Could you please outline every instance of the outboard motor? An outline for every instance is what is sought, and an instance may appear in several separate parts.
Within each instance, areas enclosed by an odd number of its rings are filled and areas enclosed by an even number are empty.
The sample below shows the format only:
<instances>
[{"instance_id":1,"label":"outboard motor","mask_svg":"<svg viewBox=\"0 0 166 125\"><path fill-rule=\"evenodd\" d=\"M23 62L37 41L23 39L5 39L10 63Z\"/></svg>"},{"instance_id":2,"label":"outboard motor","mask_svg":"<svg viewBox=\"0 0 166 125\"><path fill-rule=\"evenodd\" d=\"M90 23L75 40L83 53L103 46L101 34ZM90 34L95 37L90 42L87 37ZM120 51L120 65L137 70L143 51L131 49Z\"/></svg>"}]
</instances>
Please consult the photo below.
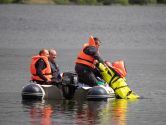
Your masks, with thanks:
<instances>
[{"instance_id":1,"label":"outboard motor","mask_svg":"<svg viewBox=\"0 0 166 125\"><path fill-rule=\"evenodd\" d=\"M72 72L64 72L62 76L63 82L62 81L62 86L63 96L66 97L64 98L69 100L72 99L74 96L74 94L77 87L77 74Z\"/></svg>"},{"instance_id":2,"label":"outboard motor","mask_svg":"<svg viewBox=\"0 0 166 125\"><path fill-rule=\"evenodd\" d=\"M42 100L44 98L45 94L44 90L43 89L39 84L31 83L23 87L22 92L22 99L25 100Z\"/></svg>"},{"instance_id":3,"label":"outboard motor","mask_svg":"<svg viewBox=\"0 0 166 125\"><path fill-rule=\"evenodd\" d=\"M93 87L88 91L87 96L87 100L92 101L106 101L109 97L110 99L110 96L104 88L99 86L95 86Z\"/></svg>"}]
</instances>

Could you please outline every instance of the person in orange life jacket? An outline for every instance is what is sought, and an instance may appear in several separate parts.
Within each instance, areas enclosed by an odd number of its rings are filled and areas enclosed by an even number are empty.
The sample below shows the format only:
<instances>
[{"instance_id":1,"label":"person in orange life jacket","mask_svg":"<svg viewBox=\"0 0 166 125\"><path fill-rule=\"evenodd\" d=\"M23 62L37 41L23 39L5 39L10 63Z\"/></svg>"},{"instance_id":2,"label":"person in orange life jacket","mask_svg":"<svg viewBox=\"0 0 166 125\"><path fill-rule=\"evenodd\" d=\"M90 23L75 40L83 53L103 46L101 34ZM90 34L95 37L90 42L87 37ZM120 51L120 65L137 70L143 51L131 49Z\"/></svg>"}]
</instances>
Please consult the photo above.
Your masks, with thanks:
<instances>
[{"instance_id":1,"label":"person in orange life jacket","mask_svg":"<svg viewBox=\"0 0 166 125\"><path fill-rule=\"evenodd\" d=\"M90 86L94 86L98 85L100 81L96 78L98 77L101 77L97 69L94 64L93 65L94 60L98 60L99 62L104 63L103 59L99 56L99 50L98 50L101 43L99 39L96 37L92 38L94 37L90 36L88 43L84 44L84 47L83 48L78 55L76 61L75 70L78 75L78 78L79 82L87 84Z\"/></svg>"},{"instance_id":2,"label":"person in orange life jacket","mask_svg":"<svg viewBox=\"0 0 166 125\"><path fill-rule=\"evenodd\" d=\"M52 77L51 80L53 83L53 84L60 83L62 82L62 78L60 74L60 70L57 64L56 65L56 61L57 53L55 49L50 49L49 52L49 61L51 68Z\"/></svg>"},{"instance_id":3,"label":"person in orange life jacket","mask_svg":"<svg viewBox=\"0 0 166 125\"><path fill-rule=\"evenodd\" d=\"M35 56L32 57L32 60L30 68L31 74L31 80L34 81L39 84L49 84L51 80L52 76L51 73L51 69L48 59L49 55L49 51L46 49L42 49L39 53L39 55Z\"/></svg>"}]
</instances>

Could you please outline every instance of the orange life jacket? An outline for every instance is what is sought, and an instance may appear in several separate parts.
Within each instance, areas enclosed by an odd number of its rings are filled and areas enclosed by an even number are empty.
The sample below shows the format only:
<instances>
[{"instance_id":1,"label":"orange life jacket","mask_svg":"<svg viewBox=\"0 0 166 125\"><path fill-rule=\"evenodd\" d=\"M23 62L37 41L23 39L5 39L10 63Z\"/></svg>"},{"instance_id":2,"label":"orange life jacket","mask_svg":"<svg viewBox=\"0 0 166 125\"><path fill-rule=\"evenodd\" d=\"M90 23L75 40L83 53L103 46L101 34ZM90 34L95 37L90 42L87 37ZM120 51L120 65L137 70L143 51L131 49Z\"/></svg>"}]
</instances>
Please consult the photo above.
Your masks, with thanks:
<instances>
[{"instance_id":1,"label":"orange life jacket","mask_svg":"<svg viewBox=\"0 0 166 125\"><path fill-rule=\"evenodd\" d=\"M94 46L96 49L96 45L94 40L92 36L90 36L88 43L84 44L84 47L83 48L78 55L76 60L75 63L83 64L88 66L92 68L95 68L95 65L93 63L95 59L91 56L84 53L83 51L86 47L90 46Z\"/></svg>"},{"instance_id":2,"label":"orange life jacket","mask_svg":"<svg viewBox=\"0 0 166 125\"><path fill-rule=\"evenodd\" d=\"M46 68L42 70L42 74L46 77L48 81L51 81L52 76L51 71L51 67L49 63L48 58L44 56L36 55L38 56L34 56L33 55L32 60L30 67L31 76L31 80L34 80L43 81L38 75L37 77L36 71L36 67L35 66L36 62L40 59L43 59L44 63L45 61L46 67Z\"/></svg>"},{"instance_id":3,"label":"orange life jacket","mask_svg":"<svg viewBox=\"0 0 166 125\"><path fill-rule=\"evenodd\" d=\"M127 74L124 62L123 60L119 60L112 63L112 67L123 79Z\"/></svg>"}]
</instances>

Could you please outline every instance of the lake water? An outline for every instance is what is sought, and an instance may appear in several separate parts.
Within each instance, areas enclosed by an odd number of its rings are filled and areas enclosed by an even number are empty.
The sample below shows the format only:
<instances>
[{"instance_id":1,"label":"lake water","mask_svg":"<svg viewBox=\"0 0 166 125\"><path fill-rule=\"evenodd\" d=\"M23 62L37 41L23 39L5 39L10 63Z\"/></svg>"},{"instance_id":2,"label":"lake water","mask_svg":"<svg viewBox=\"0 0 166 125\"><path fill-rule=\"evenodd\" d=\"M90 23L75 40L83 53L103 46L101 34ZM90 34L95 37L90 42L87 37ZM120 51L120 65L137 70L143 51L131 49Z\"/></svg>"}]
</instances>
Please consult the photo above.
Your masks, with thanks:
<instances>
[{"instance_id":1,"label":"lake water","mask_svg":"<svg viewBox=\"0 0 166 125\"><path fill-rule=\"evenodd\" d=\"M166 6L129 6L125 7L121 6L65 6L43 5L0 5L0 81L0 125L79 125L152 125L166 125L166 55ZM74 70L74 61L78 52L81 48L83 43L85 43L90 35L96 36L100 38L102 42L101 51L102 58L106 60L113 61L120 59L125 60L127 71L127 82L131 89L144 98L135 101L127 100L121 100L111 99L106 102L101 102L85 101L81 102L73 100L69 101L65 100L46 100L35 102L26 102L21 100L21 93L22 87L30 80L29 65L31 60L31 56L36 55L41 48L56 48L58 53L57 62L62 72Z\"/></svg>"}]
</instances>

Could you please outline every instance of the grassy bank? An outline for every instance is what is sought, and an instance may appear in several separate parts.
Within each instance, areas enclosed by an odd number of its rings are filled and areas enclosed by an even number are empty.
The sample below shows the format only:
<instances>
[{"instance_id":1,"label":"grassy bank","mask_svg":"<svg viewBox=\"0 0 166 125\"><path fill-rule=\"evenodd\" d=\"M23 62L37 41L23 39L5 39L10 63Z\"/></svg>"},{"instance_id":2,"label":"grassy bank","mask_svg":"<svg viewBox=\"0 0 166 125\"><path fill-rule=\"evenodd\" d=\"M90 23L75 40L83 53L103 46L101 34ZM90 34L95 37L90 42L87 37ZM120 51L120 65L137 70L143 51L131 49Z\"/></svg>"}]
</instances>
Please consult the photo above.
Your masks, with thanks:
<instances>
[{"instance_id":1,"label":"grassy bank","mask_svg":"<svg viewBox=\"0 0 166 125\"><path fill-rule=\"evenodd\" d=\"M149 4L159 4L157 3L162 4L160 3L165 4L166 4L166 0L0 0L1 5L2 4L13 3L22 3L26 4L28 3L32 3L47 4L45 3L49 4L68 5L72 4L77 5L104 5L119 4L123 5L134 4L144 5Z\"/></svg>"}]
</instances>

